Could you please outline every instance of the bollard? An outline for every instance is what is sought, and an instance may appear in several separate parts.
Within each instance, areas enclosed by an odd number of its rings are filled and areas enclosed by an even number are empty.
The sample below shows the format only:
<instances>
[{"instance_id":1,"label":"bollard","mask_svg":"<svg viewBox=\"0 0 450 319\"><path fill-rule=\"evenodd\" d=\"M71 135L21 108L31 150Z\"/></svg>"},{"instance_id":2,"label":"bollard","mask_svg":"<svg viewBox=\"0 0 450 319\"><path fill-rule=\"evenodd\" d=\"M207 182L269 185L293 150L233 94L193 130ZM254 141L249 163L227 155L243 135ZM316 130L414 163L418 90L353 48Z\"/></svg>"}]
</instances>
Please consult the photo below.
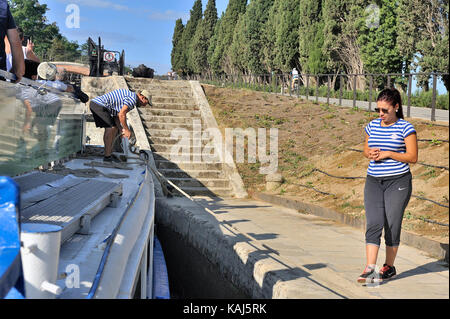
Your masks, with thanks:
<instances>
[{"instance_id":1,"label":"bollard","mask_svg":"<svg viewBox=\"0 0 450 319\"><path fill-rule=\"evenodd\" d=\"M32 223L25 223L21 225L21 240L23 244L21 252L25 285L26 299L53 299L62 292L61 288L55 284L57 279L62 227L56 225Z\"/></svg>"},{"instance_id":2,"label":"bollard","mask_svg":"<svg viewBox=\"0 0 450 319\"><path fill-rule=\"evenodd\" d=\"M272 173L274 174L270 174L266 175L266 189L267 191L271 191L275 190L282 184L283 180L283 178L281 174L279 173Z\"/></svg>"}]
</instances>

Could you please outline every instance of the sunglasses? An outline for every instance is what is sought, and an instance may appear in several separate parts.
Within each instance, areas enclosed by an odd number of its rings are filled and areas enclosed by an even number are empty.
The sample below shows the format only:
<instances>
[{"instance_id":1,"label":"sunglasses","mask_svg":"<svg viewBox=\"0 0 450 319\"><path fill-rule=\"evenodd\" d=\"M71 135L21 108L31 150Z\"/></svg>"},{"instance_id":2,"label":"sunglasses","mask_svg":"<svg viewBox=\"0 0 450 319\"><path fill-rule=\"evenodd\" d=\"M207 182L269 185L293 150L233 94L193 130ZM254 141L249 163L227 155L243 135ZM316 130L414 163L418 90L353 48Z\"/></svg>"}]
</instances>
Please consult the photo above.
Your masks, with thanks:
<instances>
[{"instance_id":1,"label":"sunglasses","mask_svg":"<svg viewBox=\"0 0 450 319\"><path fill-rule=\"evenodd\" d=\"M379 113L380 111L380 110L385 114L387 114L389 111L389 109L383 108L375 108L375 112Z\"/></svg>"}]
</instances>

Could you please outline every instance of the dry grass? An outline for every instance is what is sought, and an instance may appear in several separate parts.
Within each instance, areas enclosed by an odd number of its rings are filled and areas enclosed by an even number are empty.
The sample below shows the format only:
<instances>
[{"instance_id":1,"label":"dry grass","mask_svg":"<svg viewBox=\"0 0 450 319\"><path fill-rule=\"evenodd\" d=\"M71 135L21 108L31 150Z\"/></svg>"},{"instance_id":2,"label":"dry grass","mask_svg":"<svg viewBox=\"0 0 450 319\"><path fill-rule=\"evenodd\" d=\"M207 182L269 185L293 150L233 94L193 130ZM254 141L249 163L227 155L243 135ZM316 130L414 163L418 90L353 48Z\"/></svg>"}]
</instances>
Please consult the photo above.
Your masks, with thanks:
<instances>
[{"instance_id":1,"label":"dry grass","mask_svg":"<svg viewBox=\"0 0 450 319\"><path fill-rule=\"evenodd\" d=\"M279 128L278 149L278 169L285 181L274 193L295 198L301 201L326 207L355 216L364 217L363 191L365 179L342 179L328 176L316 170L321 170L335 176L356 177L365 177L368 164L368 160L358 151L363 149L365 124L377 117L377 114L361 110L309 102L295 98L247 90L230 89L204 85L205 92L220 129L224 132L224 128ZM448 227L424 222L424 218L449 224L449 209L418 198L412 197L406 210L403 225L403 229L443 242L448 242L449 231ZM419 142L419 162L448 168L449 156L449 143L440 141L449 139L449 126L438 126L429 121L416 119L407 119L415 126L419 139L428 139L432 141ZM416 164L411 166L413 177L413 195L424 197L449 206L449 170ZM265 191L265 175L258 174L261 163L252 163L236 164L248 192ZM316 190L329 194L318 193Z\"/></svg>"}]
</instances>

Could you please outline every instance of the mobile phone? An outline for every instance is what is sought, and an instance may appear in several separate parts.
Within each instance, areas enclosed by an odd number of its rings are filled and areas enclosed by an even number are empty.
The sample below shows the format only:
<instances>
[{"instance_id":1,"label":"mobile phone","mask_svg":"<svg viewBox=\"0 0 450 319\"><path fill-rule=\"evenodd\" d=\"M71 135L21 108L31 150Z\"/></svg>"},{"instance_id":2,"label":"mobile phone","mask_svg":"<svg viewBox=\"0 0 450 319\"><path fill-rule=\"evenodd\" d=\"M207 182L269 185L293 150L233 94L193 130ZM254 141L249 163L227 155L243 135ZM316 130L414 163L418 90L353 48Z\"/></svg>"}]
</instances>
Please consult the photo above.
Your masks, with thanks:
<instances>
[{"instance_id":1,"label":"mobile phone","mask_svg":"<svg viewBox=\"0 0 450 319\"><path fill-rule=\"evenodd\" d=\"M24 36L24 40L22 42L22 46L27 46L29 38L30 39L32 39L28 36Z\"/></svg>"}]
</instances>

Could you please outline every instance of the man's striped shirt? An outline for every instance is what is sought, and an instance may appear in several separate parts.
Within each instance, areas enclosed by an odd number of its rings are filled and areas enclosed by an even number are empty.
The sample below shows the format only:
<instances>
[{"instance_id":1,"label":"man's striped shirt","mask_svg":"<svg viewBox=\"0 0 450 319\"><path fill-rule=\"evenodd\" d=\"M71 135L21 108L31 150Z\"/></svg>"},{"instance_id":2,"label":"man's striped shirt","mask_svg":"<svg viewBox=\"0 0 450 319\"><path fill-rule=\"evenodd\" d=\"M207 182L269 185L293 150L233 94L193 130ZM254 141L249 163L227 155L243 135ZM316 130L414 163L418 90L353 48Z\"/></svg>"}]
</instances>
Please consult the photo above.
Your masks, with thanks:
<instances>
[{"instance_id":1,"label":"man's striped shirt","mask_svg":"<svg viewBox=\"0 0 450 319\"><path fill-rule=\"evenodd\" d=\"M390 126L385 127L381 126L381 119L379 118L372 121L365 127L365 131L369 137L368 142L369 148L378 148L382 151L392 151L400 153L406 153L405 138L412 133L416 132L412 124L400 118L397 122ZM380 177L397 175L405 173L409 171L409 164L397 161L390 158L388 158L378 161L371 160L366 174L376 177Z\"/></svg>"},{"instance_id":2,"label":"man's striped shirt","mask_svg":"<svg viewBox=\"0 0 450 319\"><path fill-rule=\"evenodd\" d=\"M92 101L106 108L110 111L112 116L116 116L120 111L124 105L128 106L129 110L132 110L137 104L137 94L126 89L118 89L104 95L96 97Z\"/></svg>"}]
</instances>

